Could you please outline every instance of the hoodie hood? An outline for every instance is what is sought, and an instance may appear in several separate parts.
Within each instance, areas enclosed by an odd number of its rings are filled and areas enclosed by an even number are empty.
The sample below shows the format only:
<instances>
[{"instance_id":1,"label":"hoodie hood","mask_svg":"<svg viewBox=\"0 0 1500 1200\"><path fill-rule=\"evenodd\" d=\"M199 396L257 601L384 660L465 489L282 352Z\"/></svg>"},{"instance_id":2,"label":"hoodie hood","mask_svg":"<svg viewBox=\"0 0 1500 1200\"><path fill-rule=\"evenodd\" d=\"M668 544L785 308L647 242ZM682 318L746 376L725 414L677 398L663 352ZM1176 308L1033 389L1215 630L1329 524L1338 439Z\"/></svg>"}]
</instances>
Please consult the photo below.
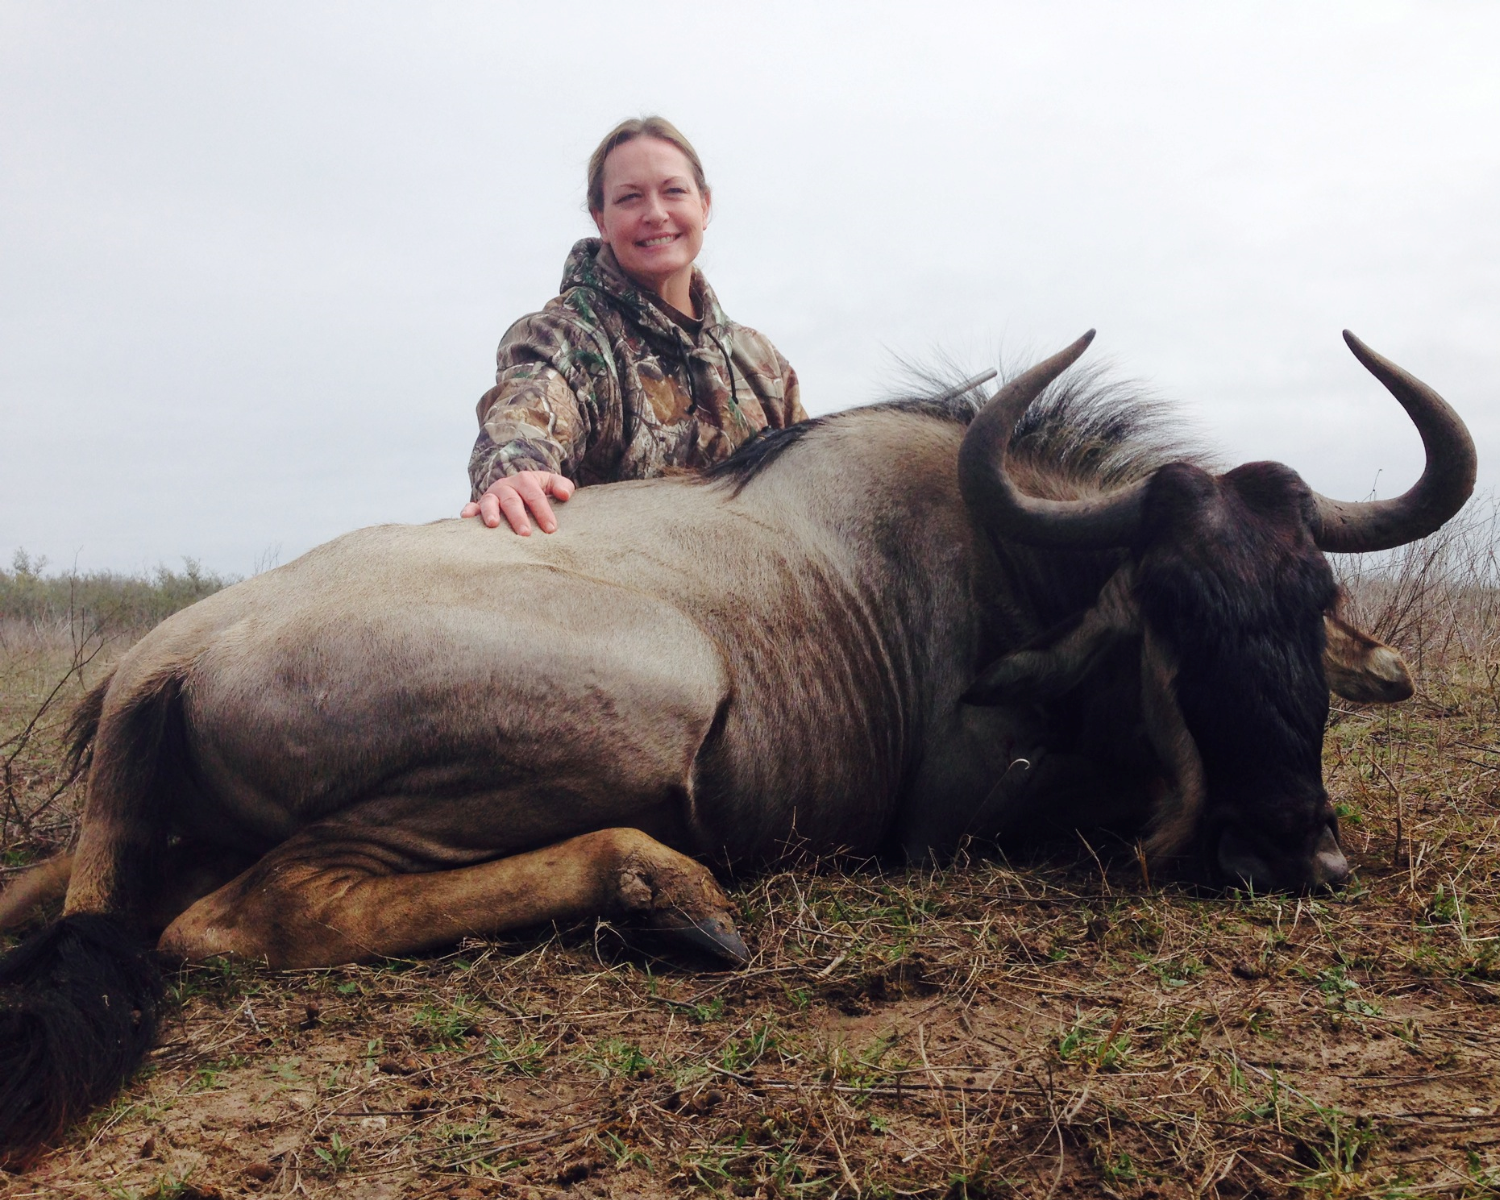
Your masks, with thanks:
<instances>
[{"instance_id":1,"label":"hoodie hood","mask_svg":"<svg viewBox=\"0 0 1500 1200\"><path fill-rule=\"evenodd\" d=\"M560 292L581 288L603 293L616 305L627 310L640 327L675 344L687 336L662 307L663 302L629 278L619 266L612 250L596 238L584 238L575 243L566 260ZM728 320L701 271L694 265L690 291L702 320L704 332L712 337L722 337Z\"/></svg>"}]
</instances>

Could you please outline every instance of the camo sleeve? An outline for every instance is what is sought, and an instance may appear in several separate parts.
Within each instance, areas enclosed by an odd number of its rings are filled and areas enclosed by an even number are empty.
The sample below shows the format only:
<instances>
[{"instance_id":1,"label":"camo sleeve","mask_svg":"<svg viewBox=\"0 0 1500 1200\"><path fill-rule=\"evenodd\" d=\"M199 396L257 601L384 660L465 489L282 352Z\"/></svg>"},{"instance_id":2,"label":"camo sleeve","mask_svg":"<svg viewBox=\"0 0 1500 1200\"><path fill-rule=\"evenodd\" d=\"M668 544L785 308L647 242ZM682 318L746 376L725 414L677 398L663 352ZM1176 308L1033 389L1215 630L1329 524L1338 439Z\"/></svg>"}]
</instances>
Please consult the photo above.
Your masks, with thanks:
<instances>
[{"instance_id":1,"label":"camo sleeve","mask_svg":"<svg viewBox=\"0 0 1500 1200\"><path fill-rule=\"evenodd\" d=\"M476 408L480 429L469 463L472 498L477 499L496 479L526 470L552 471L576 480L578 466L601 425L600 412L618 406L618 388L600 353L597 341L569 312L550 309L523 318L508 330L498 347L496 384L481 397Z\"/></svg>"},{"instance_id":2,"label":"camo sleeve","mask_svg":"<svg viewBox=\"0 0 1500 1200\"><path fill-rule=\"evenodd\" d=\"M807 415L800 398L800 384L794 368L778 352L777 356L784 373L785 387L780 415L780 427L784 428L807 419Z\"/></svg>"},{"instance_id":3,"label":"camo sleeve","mask_svg":"<svg viewBox=\"0 0 1500 1200\"><path fill-rule=\"evenodd\" d=\"M771 428L785 428L808 418L800 398L800 384L795 370L770 340L753 328L736 324L733 328L735 366L748 377L765 414L767 426Z\"/></svg>"}]
</instances>

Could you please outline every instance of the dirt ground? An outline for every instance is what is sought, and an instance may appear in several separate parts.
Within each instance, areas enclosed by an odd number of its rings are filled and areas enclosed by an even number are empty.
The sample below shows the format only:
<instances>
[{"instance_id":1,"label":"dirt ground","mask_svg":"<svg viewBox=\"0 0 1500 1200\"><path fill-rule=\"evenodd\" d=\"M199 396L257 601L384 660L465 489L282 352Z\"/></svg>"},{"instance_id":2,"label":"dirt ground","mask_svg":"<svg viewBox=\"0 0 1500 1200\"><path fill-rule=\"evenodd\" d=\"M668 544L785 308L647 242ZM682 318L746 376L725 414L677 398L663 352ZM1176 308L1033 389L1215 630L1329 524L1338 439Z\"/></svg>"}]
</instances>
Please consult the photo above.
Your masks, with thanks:
<instances>
[{"instance_id":1,"label":"dirt ground","mask_svg":"<svg viewBox=\"0 0 1500 1200\"><path fill-rule=\"evenodd\" d=\"M611 926L538 931L532 938L462 946L443 958L289 974L232 966L176 973L158 1047L133 1085L22 1174L0 1175L0 1196L668 1197L686 1195L773 1197L1474 1197L1500 1194L1500 822L1497 666L1425 678L1419 698L1397 708L1336 710L1326 743L1326 767L1356 879L1343 893L1323 898L1205 894L1145 875L1131 846L1076 843L1010 862L978 859L935 874L813 863L734 886L752 965L730 972ZM11 636L0 670L6 874L71 836L77 788L62 788L57 732L63 701L77 693L77 673L26 733L68 652ZM107 653L80 671L93 679Z\"/></svg>"}]
</instances>

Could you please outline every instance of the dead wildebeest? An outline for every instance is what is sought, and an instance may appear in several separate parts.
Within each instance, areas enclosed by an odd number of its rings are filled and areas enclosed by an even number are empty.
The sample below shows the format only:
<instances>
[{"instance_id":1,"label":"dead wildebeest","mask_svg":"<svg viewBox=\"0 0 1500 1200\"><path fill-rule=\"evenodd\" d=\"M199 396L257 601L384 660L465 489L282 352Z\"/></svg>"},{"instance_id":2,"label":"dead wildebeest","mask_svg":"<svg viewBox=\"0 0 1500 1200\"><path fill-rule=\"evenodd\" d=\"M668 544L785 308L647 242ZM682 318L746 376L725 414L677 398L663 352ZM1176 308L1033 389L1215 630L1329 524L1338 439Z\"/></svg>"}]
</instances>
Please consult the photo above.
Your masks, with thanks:
<instances>
[{"instance_id":1,"label":"dead wildebeest","mask_svg":"<svg viewBox=\"0 0 1500 1200\"><path fill-rule=\"evenodd\" d=\"M139 934L176 960L230 954L288 967L416 953L469 936L600 915L639 922L743 961L731 906L704 862L746 868L775 857L793 836L800 848L941 858L965 838L1015 838L1048 824L1136 823L1151 854L1264 889L1338 885L1347 873L1319 763L1329 686L1356 699L1402 699L1411 688L1398 655L1338 621L1336 584L1321 551L1373 551L1425 536L1458 511L1474 485L1475 452L1462 422L1433 391L1348 337L1355 355L1405 406L1428 448L1422 479L1395 501L1343 505L1316 495L1286 466L1257 462L1217 476L1188 460L1133 407L1062 385L1028 408L1087 347L1089 337L1006 384L977 414L971 400L909 401L837 414L763 438L708 475L585 489L565 507L557 534L521 540L463 521L361 530L190 607L145 636L83 707L79 738L92 746L86 809L62 919L0 962L0 1129L16 1162L118 1086L149 1041L158 983Z\"/></svg>"}]
</instances>

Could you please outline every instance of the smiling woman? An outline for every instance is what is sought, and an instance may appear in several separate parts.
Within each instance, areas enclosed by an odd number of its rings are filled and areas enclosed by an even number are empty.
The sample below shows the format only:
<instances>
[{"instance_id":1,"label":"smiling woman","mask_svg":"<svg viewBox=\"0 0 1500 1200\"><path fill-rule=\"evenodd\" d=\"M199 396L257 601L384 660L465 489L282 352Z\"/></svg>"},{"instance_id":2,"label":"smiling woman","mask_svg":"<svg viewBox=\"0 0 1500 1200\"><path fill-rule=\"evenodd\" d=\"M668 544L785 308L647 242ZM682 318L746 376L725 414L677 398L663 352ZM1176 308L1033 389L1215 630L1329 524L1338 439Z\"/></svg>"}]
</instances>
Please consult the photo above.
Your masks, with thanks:
<instances>
[{"instance_id":1,"label":"smiling woman","mask_svg":"<svg viewBox=\"0 0 1500 1200\"><path fill-rule=\"evenodd\" d=\"M497 528L503 517L517 534L529 535L532 517L544 533L558 528L549 500L566 500L577 485L654 477L674 468L698 468L721 461L762 428L782 428L804 419L795 372L766 337L729 320L695 265L711 210L711 194L697 153L674 125L656 116L622 122L606 136L589 160L588 203L600 237L579 240L567 258L560 295L509 328L498 349L496 384L477 405L480 430L469 464L473 495L460 514Z\"/></svg>"}]
</instances>

